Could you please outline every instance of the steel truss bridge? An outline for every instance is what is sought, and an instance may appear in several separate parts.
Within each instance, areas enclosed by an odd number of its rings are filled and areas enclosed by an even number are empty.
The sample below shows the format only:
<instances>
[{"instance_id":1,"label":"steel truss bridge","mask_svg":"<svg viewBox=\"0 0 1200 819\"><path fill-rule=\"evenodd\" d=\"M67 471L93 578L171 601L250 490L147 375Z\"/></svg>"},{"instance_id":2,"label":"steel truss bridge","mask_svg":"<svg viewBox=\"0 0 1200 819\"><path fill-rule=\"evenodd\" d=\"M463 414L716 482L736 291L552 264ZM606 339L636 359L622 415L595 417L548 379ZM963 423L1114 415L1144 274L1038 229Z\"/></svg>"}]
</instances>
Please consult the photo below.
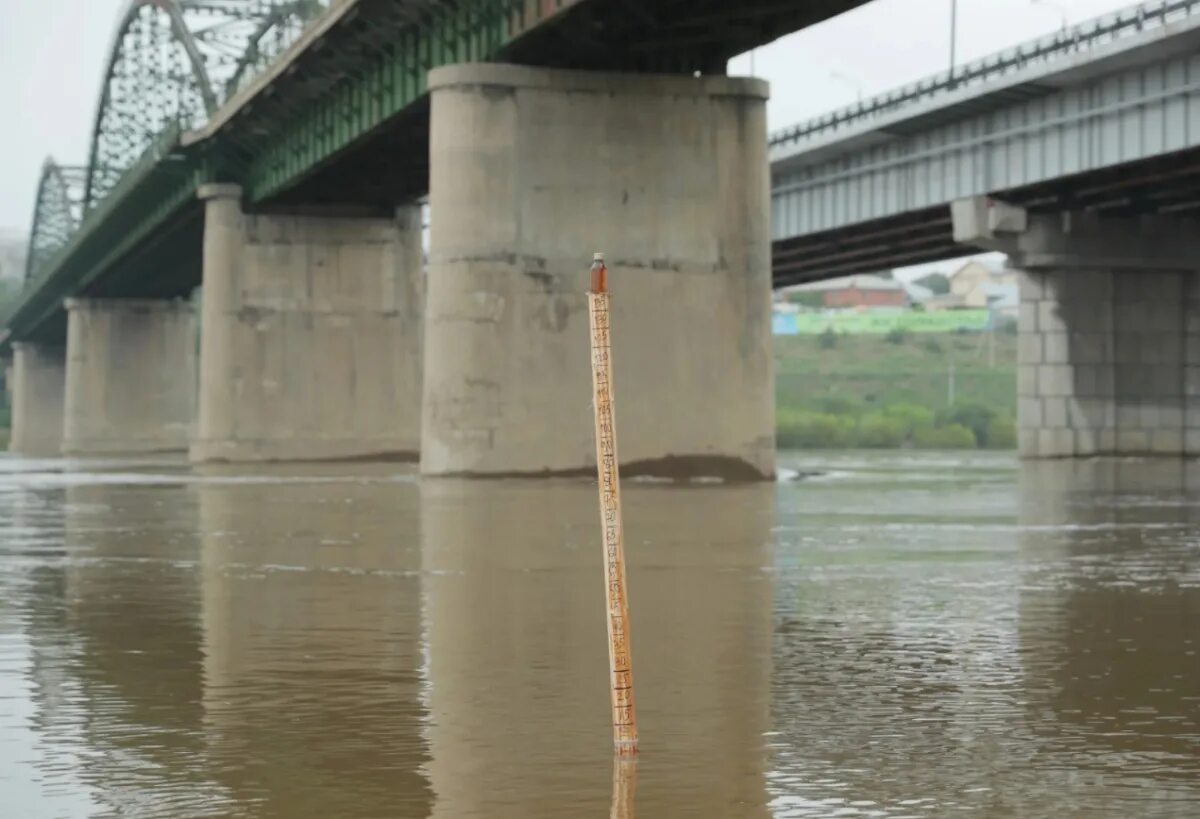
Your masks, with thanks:
<instances>
[{"instance_id":1,"label":"steel truss bridge","mask_svg":"<svg viewBox=\"0 0 1200 819\"><path fill-rule=\"evenodd\" d=\"M865 0L741 0L737 4L718 0L128 0L117 26L102 83L86 166L46 162L38 190L24 294L0 321L0 349L15 340L55 340L65 337L64 297L164 297L183 296L200 283L203 223L196 189L209 181L241 184L248 209L384 213L426 194L428 182L428 70L456 62L499 61L550 67L638 72L723 73L729 57L860 4Z\"/></svg>"}]
</instances>

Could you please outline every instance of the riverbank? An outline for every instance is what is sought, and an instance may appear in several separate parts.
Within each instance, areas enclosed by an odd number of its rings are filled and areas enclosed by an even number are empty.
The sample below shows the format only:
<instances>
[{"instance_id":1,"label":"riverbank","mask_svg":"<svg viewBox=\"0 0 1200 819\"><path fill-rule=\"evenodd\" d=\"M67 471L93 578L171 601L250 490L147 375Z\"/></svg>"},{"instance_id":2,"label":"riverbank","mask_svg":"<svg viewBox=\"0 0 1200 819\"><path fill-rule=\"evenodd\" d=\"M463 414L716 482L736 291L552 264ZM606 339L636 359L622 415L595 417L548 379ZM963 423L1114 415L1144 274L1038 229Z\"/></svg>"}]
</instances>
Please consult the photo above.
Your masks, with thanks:
<instances>
[{"instance_id":1,"label":"riverbank","mask_svg":"<svg viewBox=\"0 0 1200 819\"><path fill-rule=\"evenodd\" d=\"M1015 445L1016 381L1016 334L999 332L990 338L977 333L791 336L775 337L776 367L777 440L780 447L801 449L824 448L1012 449Z\"/></svg>"}]
</instances>

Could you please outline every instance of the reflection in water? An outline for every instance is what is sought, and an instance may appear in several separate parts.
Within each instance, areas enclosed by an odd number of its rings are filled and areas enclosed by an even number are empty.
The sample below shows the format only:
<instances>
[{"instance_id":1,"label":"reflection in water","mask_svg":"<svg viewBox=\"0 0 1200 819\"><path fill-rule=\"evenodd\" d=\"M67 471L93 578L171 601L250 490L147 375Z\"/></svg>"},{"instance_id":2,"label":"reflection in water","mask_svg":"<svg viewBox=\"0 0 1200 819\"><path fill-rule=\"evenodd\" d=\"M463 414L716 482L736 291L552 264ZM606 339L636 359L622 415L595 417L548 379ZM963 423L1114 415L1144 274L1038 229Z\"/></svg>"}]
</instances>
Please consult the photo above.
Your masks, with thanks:
<instances>
[{"instance_id":1,"label":"reflection in water","mask_svg":"<svg viewBox=\"0 0 1200 819\"><path fill-rule=\"evenodd\" d=\"M66 486L63 578L64 628L71 650L64 668L87 708L77 699L51 717L63 731L82 730L92 752L79 758L80 772L105 810L118 812L139 804L163 805L162 809L204 815L225 802L220 789L202 772L200 735L202 678L200 634L195 615L197 595L194 555L195 508L187 499L159 486L136 487L86 483Z\"/></svg>"},{"instance_id":2,"label":"reflection in water","mask_svg":"<svg viewBox=\"0 0 1200 819\"><path fill-rule=\"evenodd\" d=\"M431 773L438 817L557 816L570 804L582 815L602 815L607 808L611 745L602 565L594 487L585 482L483 482L439 480L421 485L426 630L429 659ZM766 815L761 736L767 727L766 685L769 673L771 582L767 572L773 499L772 487L686 489L633 485L625 496L633 651L642 735L640 806L646 816L677 814Z\"/></svg>"},{"instance_id":3,"label":"reflection in water","mask_svg":"<svg viewBox=\"0 0 1200 819\"><path fill-rule=\"evenodd\" d=\"M1200 464L1177 461L1150 462L1103 460L1030 465L1021 473L1021 549L1027 567L1022 576L1020 640L1027 696L1025 722L1042 746L1042 780L1066 788L1090 787L1072 802L1088 814L1106 810L1114 785L1155 799L1155 807L1139 811L1140 815L1178 816L1190 812L1200 795L1196 777L1200 769L1200 634L1200 555L1195 548L1200 512Z\"/></svg>"},{"instance_id":4,"label":"reflection in water","mask_svg":"<svg viewBox=\"0 0 1200 819\"><path fill-rule=\"evenodd\" d=\"M13 816L427 817L642 817L1011 816L1184 816L1200 799L1200 555L1200 466L1126 461L1038 464L1019 468L1005 456L894 453L785 457L783 465L819 475L801 482L749 487L630 485L625 493L632 628L643 750L636 762L612 759L602 571L594 486L585 481L420 481L394 464L191 470L162 463L71 465L0 460L0 803Z\"/></svg>"},{"instance_id":5,"label":"reflection in water","mask_svg":"<svg viewBox=\"0 0 1200 819\"><path fill-rule=\"evenodd\" d=\"M199 514L204 670L204 734L211 766L241 806L254 805L251 816L428 816L431 796L422 768L428 759L422 732L420 625L420 557L415 536L419 509L415 482L389 480L385 474L375 481L255 484L220 483L195 485ZM360 465L346 472L361 475L367 468Z\"/></svg>"},{"instance_id":6,"label":"reflection in water","mask_svg":"<svg viewBox=\"0 0 1200 819\"><path fill-rule=\"evenodd\" d=\"M1059 464L1024 466L1015 493L1011 466L994 458L837 456L822 463L828 476L782 495L773 714L774 765L770 778L776 816L942 816L952 812L986 816L1182 816L1200 796L1200 690L1194 638L1198 599L1196 499L1182 488L1194 484L1178 467L1097 464L1092 470Z\"/></svg>"},{"instance_id":7,"label":"reflection in water","mask_svg":"<svg viewBox=\"0 0 1200 819\"><path fill-rule=\"evenodd\" d=\"M774 766L770 779L776 816L942 816L952 812L986 814L1002 796L994 790L992 765L1002 756L1012 697L1005 689L1014 676L1017 572L1012 562L1011 473L1008 465L899 455L885 460L863 456L838 457L826 478L781 489L776 633L773 687Z\"/></svg>"},{"instance_id":8,"label":"reflection in water","mask_svg":"<svg viewBox=\"0 0 1200 819\"><path fill-rule=\"evenodd\" d=\"M613 762L613 787L610 819L636 819L636 809L637 759L624 755L614 755Z\"/></svg>"}]
</instances>

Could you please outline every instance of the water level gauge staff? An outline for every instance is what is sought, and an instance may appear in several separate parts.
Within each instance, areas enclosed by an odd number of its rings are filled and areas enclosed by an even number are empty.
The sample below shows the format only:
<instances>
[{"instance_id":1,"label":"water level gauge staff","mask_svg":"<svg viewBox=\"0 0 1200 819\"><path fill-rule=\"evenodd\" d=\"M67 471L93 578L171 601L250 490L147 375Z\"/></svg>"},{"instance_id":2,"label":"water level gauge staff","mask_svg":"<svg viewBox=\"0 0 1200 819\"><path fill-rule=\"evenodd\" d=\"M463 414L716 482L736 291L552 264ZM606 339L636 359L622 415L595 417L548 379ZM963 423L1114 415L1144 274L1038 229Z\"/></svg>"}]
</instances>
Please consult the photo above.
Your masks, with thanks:
<instances>
[{"instance_id":1,"label":"water level gauge staff","mask_svg":"<svg viewBox=\"0 0 1200 819\"><path fill-rule=\"evenodd\" d=\"M602 540L604 558L613 727L615 751L619 754L630 755L637 753L638 739L635 711L624 559L623 536L613 390L609 300L606 269L603 254L596 252L591 269L591 285L589 303L595 429Z\"/></svg>"}]
</instances>

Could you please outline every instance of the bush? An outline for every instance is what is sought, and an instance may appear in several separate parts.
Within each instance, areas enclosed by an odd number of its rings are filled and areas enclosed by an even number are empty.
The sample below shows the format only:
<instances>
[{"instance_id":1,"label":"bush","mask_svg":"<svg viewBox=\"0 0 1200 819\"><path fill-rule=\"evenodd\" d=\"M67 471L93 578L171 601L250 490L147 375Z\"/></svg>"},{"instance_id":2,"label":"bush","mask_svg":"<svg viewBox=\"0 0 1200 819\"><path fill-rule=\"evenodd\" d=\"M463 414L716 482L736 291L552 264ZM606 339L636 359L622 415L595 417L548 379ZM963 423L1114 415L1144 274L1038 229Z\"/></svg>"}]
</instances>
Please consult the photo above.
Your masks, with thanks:
<instances>
[{"instance_id":1,"label":"bush","mask_svg":"<svg viewBox=\"0 0 1200 819\"><path fill-rule=\"evenodd\" d=\"M964 426L971 431L978 446L983 447L989 447L989 427L997 415L996 411L987 405L969 402L957 405L938 414L937 425L942 426L953 424Z\"/></svg>"},{"instance_id":2,"label":"bush","mask_svg":"<svg viewBox=\"0 0 1200 819\"><path fill-rule=\"evenodd\" d=\"M970 429L959 424L950 424L945 426L921 428L915 431L913 438L913 443L915 447L926 449L973 449L976 445L975 437Z\"/></svg>"},{"instance_id":3,"label":"bush","mask_svg":"<svg viewBox=\"0 0 1200 819\"><path fill-rule=\"evenodd\" d=\"M936 295L942 295L950 292L950 283L949 279L946 275L939 273L931 273L919 278L915 280L916 284L927 288Z\"/></svg>"},{"instance_id":4,"label":"bush","mask_svg":"<svg viewBox=\"0 0 1200 819\"><path fill-rule=\"evenodd\" d=\"M895 417L891 417L886 414L871 414L863 417L859 422L856 442L858 446L864 448L887 449L899 448L907 442L908 432L903 422Z\"/></svg>"},{"instance_id":5,"label":"bush","mask_svg":"<svg viewBox=\"0 0 1200 819\"><path fill-rule=\"evenodd\" d=\"M831 326L829 327L818 336L818 344L821 349L832 349L836 347L838 339L836 333Z\"/></svg>"},{"instance_id":6,"label":"bush","mask_svg":"<svg viewBox=\"0 0 1200 819\"><path fill-rule=\"evenodd\" d=\"M776 425L777 445L782 448L812 449L817 448L844 448L853 446L855 442L855 422L853 418L824 413L799 410L779 409L777 413Z\"/></svg>"},{"instance_id":7,"label":"bush","mask_svg":"<svg viewBox=\"0 0 1200 819\"><path fill-rule=\"evenodd\" d=\"M1016 445L1016 431L1014 422L1006 416L999 416L992 419L987 428L986 447L990 449L1014 449Z\"/></svg>"},{"instance_id":8,"label":"bush","mask_svg":"<svg viewBox=\"0 0 1200 819\"><path fill-rule=\"evenodd\" d=\"M910 439L917 428L930 427L934 425L934 413L927 408L912 404L904 403L887 405L883 410L884 415L901 423L905 439Z\"/></svg>"},{"instance_id":9,"label":"bush","mask_svg":"<svg viewBox=\"0 0 1200 819\"><path fill-rule=\"evenodd\" d=\"M907 339L907 333L903 330L899 328L894 328L886 334L885 338L886 342L896 345L904 344Z\"/></svg>"},{"instance_id":10,"label":"bush","mask_svg":"<svg viewBox=\"0 0 1200 819\"><path fill-rule=\"evenodd\" d=\"M862 413L863 409L862 403L855 397L839 395L827 395L818 397L812 401L814 408L819 412L827 414L843 416L852 416L856 417Z\"/></svg>"},{"instance_id":11,"label":"bush","mask_svg":"<svg viewBox=\"0 0 1200 819\"><path fill-rule=\"evenodd\" d=\"M927 338L923 344L924 349L932 353L942 353L943 349L942 345L938 339L934 338Z\"/></svg>"}]
</instances>

